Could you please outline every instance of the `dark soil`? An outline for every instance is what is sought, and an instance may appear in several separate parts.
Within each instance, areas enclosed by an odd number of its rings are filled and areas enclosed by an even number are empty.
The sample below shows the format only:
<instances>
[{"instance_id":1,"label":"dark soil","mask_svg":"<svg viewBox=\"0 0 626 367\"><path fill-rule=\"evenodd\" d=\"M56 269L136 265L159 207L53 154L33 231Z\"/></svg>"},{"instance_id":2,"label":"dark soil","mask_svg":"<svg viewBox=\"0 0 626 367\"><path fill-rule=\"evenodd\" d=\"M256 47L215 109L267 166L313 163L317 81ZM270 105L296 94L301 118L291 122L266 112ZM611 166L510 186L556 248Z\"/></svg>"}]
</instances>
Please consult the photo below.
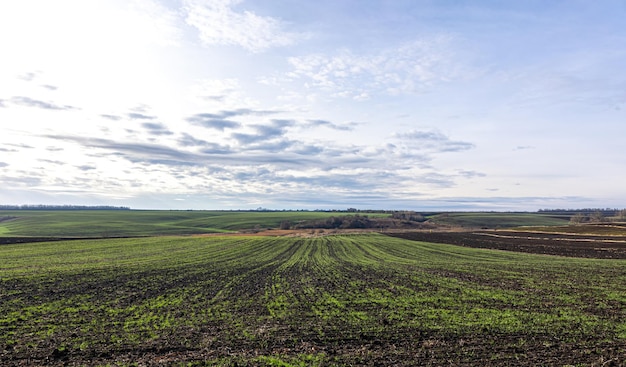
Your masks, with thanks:
<instances>
[{"instance_id":1,"label":"dark soil","mask_svg":"<svg viewBox=\"0 0 626 367\"><path fill-rule=\"evenodd\" d=\"M15 219L19 218L18 217L12 216L0 216L0 222L9 221Z\"/></svg>"},{"instance_id":2,"label":"dark soil","mask_svg":"<svg viewBox=\"0 0 626 367\"><path fill-rule=\"evenodd\" d=\"M451 244L475 248L482 248L572 257L608 259L626 259L626 236L598 236L563 234L497 230L484 230L486 231L462 232L416 232L390 233L389 236L418 241Z\"/></svg>"},{"instance_id":3,"label":"dark soil","mask_svg":"<svg viewBox=\"0 0 626 367\"><path fill-rule=\"evenodd\" d=\"M63 238L49 237L0 237L0 245L13 244L28 243L37 242L41 242L56 241L63 240Z\"/></svg>"}]
</instances>

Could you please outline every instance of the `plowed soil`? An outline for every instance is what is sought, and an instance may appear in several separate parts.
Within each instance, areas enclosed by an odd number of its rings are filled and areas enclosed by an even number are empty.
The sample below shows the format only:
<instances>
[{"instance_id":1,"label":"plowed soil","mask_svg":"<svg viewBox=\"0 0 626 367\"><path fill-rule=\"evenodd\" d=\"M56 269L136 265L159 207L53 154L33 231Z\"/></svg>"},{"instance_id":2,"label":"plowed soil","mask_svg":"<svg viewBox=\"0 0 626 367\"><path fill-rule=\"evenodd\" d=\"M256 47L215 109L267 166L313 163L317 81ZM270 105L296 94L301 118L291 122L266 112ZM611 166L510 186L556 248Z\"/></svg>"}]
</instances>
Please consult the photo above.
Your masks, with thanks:
<instances>
[{"instance_id":1,"label":"plowed soil","mask_svg":"<svg viewBox=\"0 0 626 367\"><path fill-rule=\"evenodd\" d=\"M567 234L495 230L493 231L454 232L415 232L391 233L390 236L417 241L437 243L443 243L476 248L482 248L572 257L607 259L626 259L626 236L598 236Z\"/></svg>"}]
</instances>

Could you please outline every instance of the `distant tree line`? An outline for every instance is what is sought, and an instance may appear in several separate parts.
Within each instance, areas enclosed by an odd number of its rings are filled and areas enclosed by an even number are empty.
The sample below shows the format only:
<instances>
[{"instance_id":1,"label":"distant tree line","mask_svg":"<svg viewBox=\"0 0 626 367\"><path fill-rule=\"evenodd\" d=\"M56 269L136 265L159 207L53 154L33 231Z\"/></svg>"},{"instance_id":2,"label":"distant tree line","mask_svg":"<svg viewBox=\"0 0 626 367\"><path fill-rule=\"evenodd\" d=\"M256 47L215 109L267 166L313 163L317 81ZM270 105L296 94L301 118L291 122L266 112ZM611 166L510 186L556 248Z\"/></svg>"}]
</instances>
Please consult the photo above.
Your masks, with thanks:
<instances>
[{"instance_id":1,"label":"distant tree line","mask_svg":"<svg viewBox=\"0 0 626 367\"><path fill-rule=\"evenodd\" d=\"M426 219L423 215L414 211L396 211L392 213L391 218L396 219L407 221L422 222L424 222Z\"/></svg>"},{"instance_id":2,"label":"distant tree line","mask_svg":"<svg viewBox=\"0 0 626 367\"><path fill-rule=\"evenodd\" d=\"M366 215L354 214L339 216L333 216L324 219L308 220L293 224L289 221L283 221L280 225L280 229L362 229L388 227L396 227L397 225L413 223L412 225L426 221L425 216L413 211L396 211L391 213L391 217L387 218L376 217L371 218Z\"/></svg>"},{"instance_id":3,"label":"distant tree line","mask_svg":"<svg viewBox=\"0 0 626 367\"><path fill-rule=\"evenodd\" d=\"M130 210L130 207L118 206L108 206L104 205L96 206L70 205L0 205L0 210Z\"/></svg>"},{"instance_id":4,"label":"distant tree line","mask_svg":"<svg viewBox=\"0 0 626 367\"><path fill-rule=\"evenodd\" d=\"M326 219L310 220L303 221L294 225L287 222L282 222L280 228L283 229L341 229L374 228L376 223L367 216L357 215L336 216L332 216Z\"/></svg>"},{"instance_id":5,"label":"distant tree line","mask_svg":"<svg viewBox=\"0 0 626 367\"><path fill-rule=\"evenodd\" d=\"M271 209L263 207L258 207L255 209L241 209L219 210L214 211L235 212L311 212L334 213L348 213L353 214L357 213L362 214L388 214L393 215L397 213L415 213L417 212L406 210L372 209L359 209L351 207L346 209ZM429 212L420 212L424 217L443 213L439 211L433 211Z\"/></svg>"},{"instance_id":6,"label":"distant tree line","mask_svg":"<svg viewBox=\"0 0 626 367\"><path fill-rule=\"evenodd\" d=\"M603 211L597 210L591 213L581 212L574 213L570 218L570 223L574 224L593 223L600 223L612 221L626 221L626 208L621 210L609 211Z\"/></svg>"},{"instance_id":7,"label":"distant tree line","mask_svg":"<svg viewBox=\"0 0 626 367\"><path fill-rule=\"evenodd\" d=\"M265 212L312 212L335 213L354 213L377 214L392 214L398 210L372 209L365 209L365 210L353 208L341 209L270 209L262 207L259 207L255 209L246 209L224 210L222 211L248 212L248 211ZM434 212L429 214L436 214Z\"/></svg>"}]
</instances>

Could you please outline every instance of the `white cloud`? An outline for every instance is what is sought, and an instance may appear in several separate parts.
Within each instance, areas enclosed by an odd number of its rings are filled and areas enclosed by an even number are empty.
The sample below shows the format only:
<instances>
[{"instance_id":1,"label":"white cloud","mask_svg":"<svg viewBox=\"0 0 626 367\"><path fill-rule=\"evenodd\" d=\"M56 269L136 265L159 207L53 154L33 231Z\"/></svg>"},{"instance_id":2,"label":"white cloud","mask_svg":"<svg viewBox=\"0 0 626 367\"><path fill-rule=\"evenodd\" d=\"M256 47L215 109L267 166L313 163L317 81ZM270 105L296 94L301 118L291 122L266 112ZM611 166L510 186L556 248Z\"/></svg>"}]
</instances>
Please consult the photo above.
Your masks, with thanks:
<instances>
[{"instance_id":1,"label":"white cloud","mask_svg":"<svg viewBox=\"0 0 626 367\"><path fill-rule=\"evenodd\" d=\"M403 133L397 133L392 136L404 143L402 146L409 151L415 151L448 152L456 152L465 151L474 148L474 144L469 142L449 140L449 137L437 131L429 131L413 130Z\"/></svg>"},{"instance_id":2,"label":"white cloud","mask_svg":"<svg viewBox=\"0 0 626 367\"><path fill-rule=\"evenodd\" d=\"M235 78L227 78L223 79L206 79L200 80L188 88L189 98L193 100L197 106L204 108L226 109L245 108L255 108L259 106L260 102L256 99L251 97L246 92L240 80Z\"/></svg>"},{"instance_id":3,"label":"white cloud","mask_svg":"<svg viewBox=\"0 0 626 367\"><path fill-rule=\"evenodd\" d=\"M284 31L282 22L272 17L260 16L250 11L236 12L233 7L242 1L238 0L188 0L184 3L187 14L186 20L188 24L198 29L201 41L208 45L237 45L253 52L260 52L270 48L294 44L302 36L297 34Z\"/></svg>"},{"instance_id":4,"label":"white cloud","mask_svg":"<svg viewBox=\"0 0 626 367\"><path fill-rule=\"evenodd\" d=\"M394 47L367 53L357 54L349 50L345 49L334 55L316 54L288 58L292 69L286 76L292 80L302 80L307 87L324 89L333 92L335 96L351 98L357 100L364 100L381 93L391 95L420 92L436 83L449 81L463 76L460 66L456 63L451 48L452 38L445 36L440 36L427 40L418 40Z\"/></svg>"}]
</instances>

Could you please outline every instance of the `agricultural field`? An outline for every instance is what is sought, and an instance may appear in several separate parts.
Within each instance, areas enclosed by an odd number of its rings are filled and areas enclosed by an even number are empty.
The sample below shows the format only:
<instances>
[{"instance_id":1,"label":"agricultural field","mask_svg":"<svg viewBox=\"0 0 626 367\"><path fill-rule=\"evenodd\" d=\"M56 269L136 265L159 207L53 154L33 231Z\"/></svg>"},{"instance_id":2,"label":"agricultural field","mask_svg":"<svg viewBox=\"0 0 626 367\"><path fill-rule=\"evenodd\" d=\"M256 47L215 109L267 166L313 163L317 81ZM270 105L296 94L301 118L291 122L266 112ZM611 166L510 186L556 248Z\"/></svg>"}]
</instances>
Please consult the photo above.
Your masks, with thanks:
<instances>
[{"instance_id":1,"label":"agricultural field","mask_svg":"<svg viewBox=\"0 0 626 367\"><path fill-rule=\"evenodd\" d=\"M448 225L469 228L507 228L525 226L564 226L568 224L569 220L569 216L558 215L551 213L525 212L520 213L512 212L455 212L451 213L435 213L429 217L431 222L442 225Z\"/></svg>"},{"instance_id":2,"label":"agricultural field","mask_svg":"<svg viewBox=\"0 0 626 367\"><path fill-rule=\"evenodd\" d=\"M0 361L7 366L376 366L618 366L626 364L626 260L577 258L481 249L405 239L373 234L315 236L310 238L258 236L171 236L61 241L0 245Z\"/></svg>"},{"instance_id":3,"label":"agricultural field","mask_svg":"<svg viewBox=\"0 0 626 367\"><path fill-rule=\"evenodd\" d=\"M470 247L562 256L605 259L626 259L626 228L612 225L603 226L593 225L584 230L582 226L556 227L538 227L513 230L448 231L420 231L389 233L395 237L419 241L448 244Z\"/></svg>"},{"instance_id":4,"label":"agricultural field","mask_svg":"<svg viewBox=\"0 0 626 367\"><path fill-rule=\"evenodd\" d=\"M33 210L17 210L13 211L0 211L0 232L0 236L61 237L85 237L89 238L110 237L128 237L162 235L176 235L235 232L241 230L248 230L278 227L283 220L297 221L322 219L337 215L337 213L321 212L295 212L215 211L153 211L131 210L59 210L55 211Z\"/></svg>"},{"instance_id":5,"label":"agricultural field","mask_svg":"<svg viewBox=\"0 0 626 367\"><path fill-rule=\"evenodd\" d=\"M560 226L546 226L518 228L517 230L528 232L536 232L560 234L606 237L611 237L626 238L626 223L622 222L613 222L611 223L577 224L576 225Z\"/></svg>"},{"instance_id":6,"label":"agricultural field","mask_svg":"<svg viewBox=\"0 0 626 367\"><path fill-rule=\"evenodd\" d=\"M294 225L305 222L323 221L332 217L340 217L359 213L300 211L272 211L268 212L248 211L189 211L123 210L0 210L0 237L34 237L55 239L60 238L96 238L202 234L215 233L232 233L240 231L255 231L279 227L284 220ZM430 226L445 228L453 227L474 228L507 228L525 226L563 226L568 224L568 220L540 213L430 213L426 217ZM390 214L372 213L360 213L371 219L389 218ZM390 223L381 221L379 226L388 227Z\"/></svg>"}]
</instances>

